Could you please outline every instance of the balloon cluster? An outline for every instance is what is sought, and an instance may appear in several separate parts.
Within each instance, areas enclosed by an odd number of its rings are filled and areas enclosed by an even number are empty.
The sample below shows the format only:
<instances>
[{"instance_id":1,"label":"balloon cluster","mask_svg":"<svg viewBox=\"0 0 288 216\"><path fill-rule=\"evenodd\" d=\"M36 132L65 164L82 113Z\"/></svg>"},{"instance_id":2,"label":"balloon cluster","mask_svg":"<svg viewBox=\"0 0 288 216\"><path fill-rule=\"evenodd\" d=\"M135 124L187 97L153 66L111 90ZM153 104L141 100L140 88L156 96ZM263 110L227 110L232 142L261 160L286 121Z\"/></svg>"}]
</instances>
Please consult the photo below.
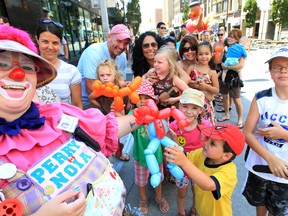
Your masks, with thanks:
<instances>
[{"instance_id":1,"label":"balloon cluster","mask_svg":"<svg viewBox=\"0 0 288 216\"><path fill-rule=\"evenodd\" d=\"M142 78L138 76L139 77L137 77L133 79L128 87L118 88L120 87L111 82L105 83L107 84L102 84L102 82L98 80L95 80L92 85L93 91L94 96L97 97L101 96L112 97L114 98L114 104L115 110L119 111L123 110L124 106L123 98L124 96L128 96L133 104L135 104L139 102L139 96L136 90L141 84L142 80Z\"/></svg>"},{"instance_id":2,"label":"balloon cluster","mask_svg":"<svg viewBox=\"0 0 288 216\"><path fill-rule=\"evenodd\" d=\"M136 123L141 124L148 124L148 134L150 142L147 148L144 152L148 168L151 174L150 184L155 188L160 184L161 179L161 175L158 163L156 158L154 154L158 148L161 143L164 147L171 146L177 146L183 150L178 144L166 136L168 129L168 125L166 119L172 116L178 123L180 128L188 127L192 122L186 118L184 114L173 106L159 111L155 103L151 98L145 102L145 106L133 110L133 114L136 119ZM168 162L167 166L171 174L177 179L183 178L184 174L181 168L174 164Z\"/></svg>"}]
</instances>

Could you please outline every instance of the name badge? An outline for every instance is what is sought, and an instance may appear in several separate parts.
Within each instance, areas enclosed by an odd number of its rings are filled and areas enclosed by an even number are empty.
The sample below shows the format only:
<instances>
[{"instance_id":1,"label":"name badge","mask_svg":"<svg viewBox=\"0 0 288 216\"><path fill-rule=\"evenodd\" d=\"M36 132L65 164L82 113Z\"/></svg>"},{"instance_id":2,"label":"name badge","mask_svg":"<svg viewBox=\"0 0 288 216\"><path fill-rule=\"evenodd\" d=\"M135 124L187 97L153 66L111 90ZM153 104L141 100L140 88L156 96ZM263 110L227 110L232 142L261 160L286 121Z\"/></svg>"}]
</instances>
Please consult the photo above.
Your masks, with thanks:
<instances>
[{"instance_id":1,"label":"name badge","mask_svg":"<svg viewBox=\"0 0 288 216\"><path fill-rule=\"evenodd\" d=\"M91 162L97 155L87 147L84 143L71 139L66 143L62 146L47 156L32 167L27 171L27 177L33 181L35 185L43 191L48 197L52 198L64 191L84 170L88 167Z\"/></svg>"}]
</instances>

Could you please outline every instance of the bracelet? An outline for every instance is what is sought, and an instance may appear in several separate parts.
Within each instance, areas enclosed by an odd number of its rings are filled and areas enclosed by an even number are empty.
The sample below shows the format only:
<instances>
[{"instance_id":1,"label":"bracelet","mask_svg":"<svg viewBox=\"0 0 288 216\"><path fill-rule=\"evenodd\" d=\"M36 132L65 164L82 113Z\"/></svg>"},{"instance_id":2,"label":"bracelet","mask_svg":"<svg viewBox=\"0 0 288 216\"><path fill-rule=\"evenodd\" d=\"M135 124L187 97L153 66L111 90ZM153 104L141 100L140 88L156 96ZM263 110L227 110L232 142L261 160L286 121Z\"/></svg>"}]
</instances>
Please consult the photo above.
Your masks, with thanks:
<instances>
[{"instance_id":1,"label":"bracelet","mask_svg":"<svg viewBox=\"0 0 288 216\"><path fill-rule=\"evenodd\" d=\"M170 95L169 96L173 95L177 93L173 88L173 86L171 89L166 92Z\"/></svg>"}]
</instances>

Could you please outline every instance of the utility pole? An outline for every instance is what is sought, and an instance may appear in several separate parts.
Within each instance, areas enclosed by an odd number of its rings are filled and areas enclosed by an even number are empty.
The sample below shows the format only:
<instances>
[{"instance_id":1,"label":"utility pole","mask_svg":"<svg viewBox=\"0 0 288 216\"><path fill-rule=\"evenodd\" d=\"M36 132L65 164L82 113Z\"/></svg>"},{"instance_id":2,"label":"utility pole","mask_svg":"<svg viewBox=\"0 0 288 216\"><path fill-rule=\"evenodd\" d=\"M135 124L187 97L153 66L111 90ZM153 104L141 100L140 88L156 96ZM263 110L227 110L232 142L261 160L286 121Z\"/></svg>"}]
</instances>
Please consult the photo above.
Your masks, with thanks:
<instances>
[{"instance_id":1,"label":"utility pole","mask_svg":"<svg viewBox=\"0 0 288 216\"><path fill-rule=\"evenodd\" d=\"M100 0L101 18L102 22L102 26L104 41L106 41L109 33L110 33L109 26L108 16L106 0Z\"/></svg>"}]
</instances>

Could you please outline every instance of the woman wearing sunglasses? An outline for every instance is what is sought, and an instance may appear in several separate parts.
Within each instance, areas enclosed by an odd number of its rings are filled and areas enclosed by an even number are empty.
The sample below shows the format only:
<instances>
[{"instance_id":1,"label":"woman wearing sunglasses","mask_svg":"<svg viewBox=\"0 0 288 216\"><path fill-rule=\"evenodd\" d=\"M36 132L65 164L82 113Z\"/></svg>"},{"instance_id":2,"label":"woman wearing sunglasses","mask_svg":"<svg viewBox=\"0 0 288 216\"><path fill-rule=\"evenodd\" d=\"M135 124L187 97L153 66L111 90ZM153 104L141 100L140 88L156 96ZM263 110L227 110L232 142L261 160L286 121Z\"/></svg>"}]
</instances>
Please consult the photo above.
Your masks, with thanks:
<instances>
[{"instance_id":1,"label":"woman wearing sunglasses","mask_svg":"<svg viewBox=\"0 0 288 216\"><path fill-rule=\"evenodd\" d=\"M38 27L36 36L39 47L41 57L52 63L57 70L58 74L57 76L48 86L55 91L57 95L61 98L61 102L68 103L83 109L82 101L81 96L81 75L76 67L63 61L58 58L58 55L60 51L61 41L62 41L63 27L61 24L56 22L52 20L47 20L43 19L45 20L41 20Z\"/></svg>"},{"instance_id":2,"label":"woman wearing sunglasses","mask_svg":"<svg viewBox=\"0 0 288 216\"><path fill-rule=\"evenodd\" d=\"M185 36L180 43L179 54L181 60L179 62L178 60L178 65L185 71L187 71L188 67L191 65L196 63L196 55L197 47L199 43L197 39L193 36Z\"/></svg>"}]
</instances>

